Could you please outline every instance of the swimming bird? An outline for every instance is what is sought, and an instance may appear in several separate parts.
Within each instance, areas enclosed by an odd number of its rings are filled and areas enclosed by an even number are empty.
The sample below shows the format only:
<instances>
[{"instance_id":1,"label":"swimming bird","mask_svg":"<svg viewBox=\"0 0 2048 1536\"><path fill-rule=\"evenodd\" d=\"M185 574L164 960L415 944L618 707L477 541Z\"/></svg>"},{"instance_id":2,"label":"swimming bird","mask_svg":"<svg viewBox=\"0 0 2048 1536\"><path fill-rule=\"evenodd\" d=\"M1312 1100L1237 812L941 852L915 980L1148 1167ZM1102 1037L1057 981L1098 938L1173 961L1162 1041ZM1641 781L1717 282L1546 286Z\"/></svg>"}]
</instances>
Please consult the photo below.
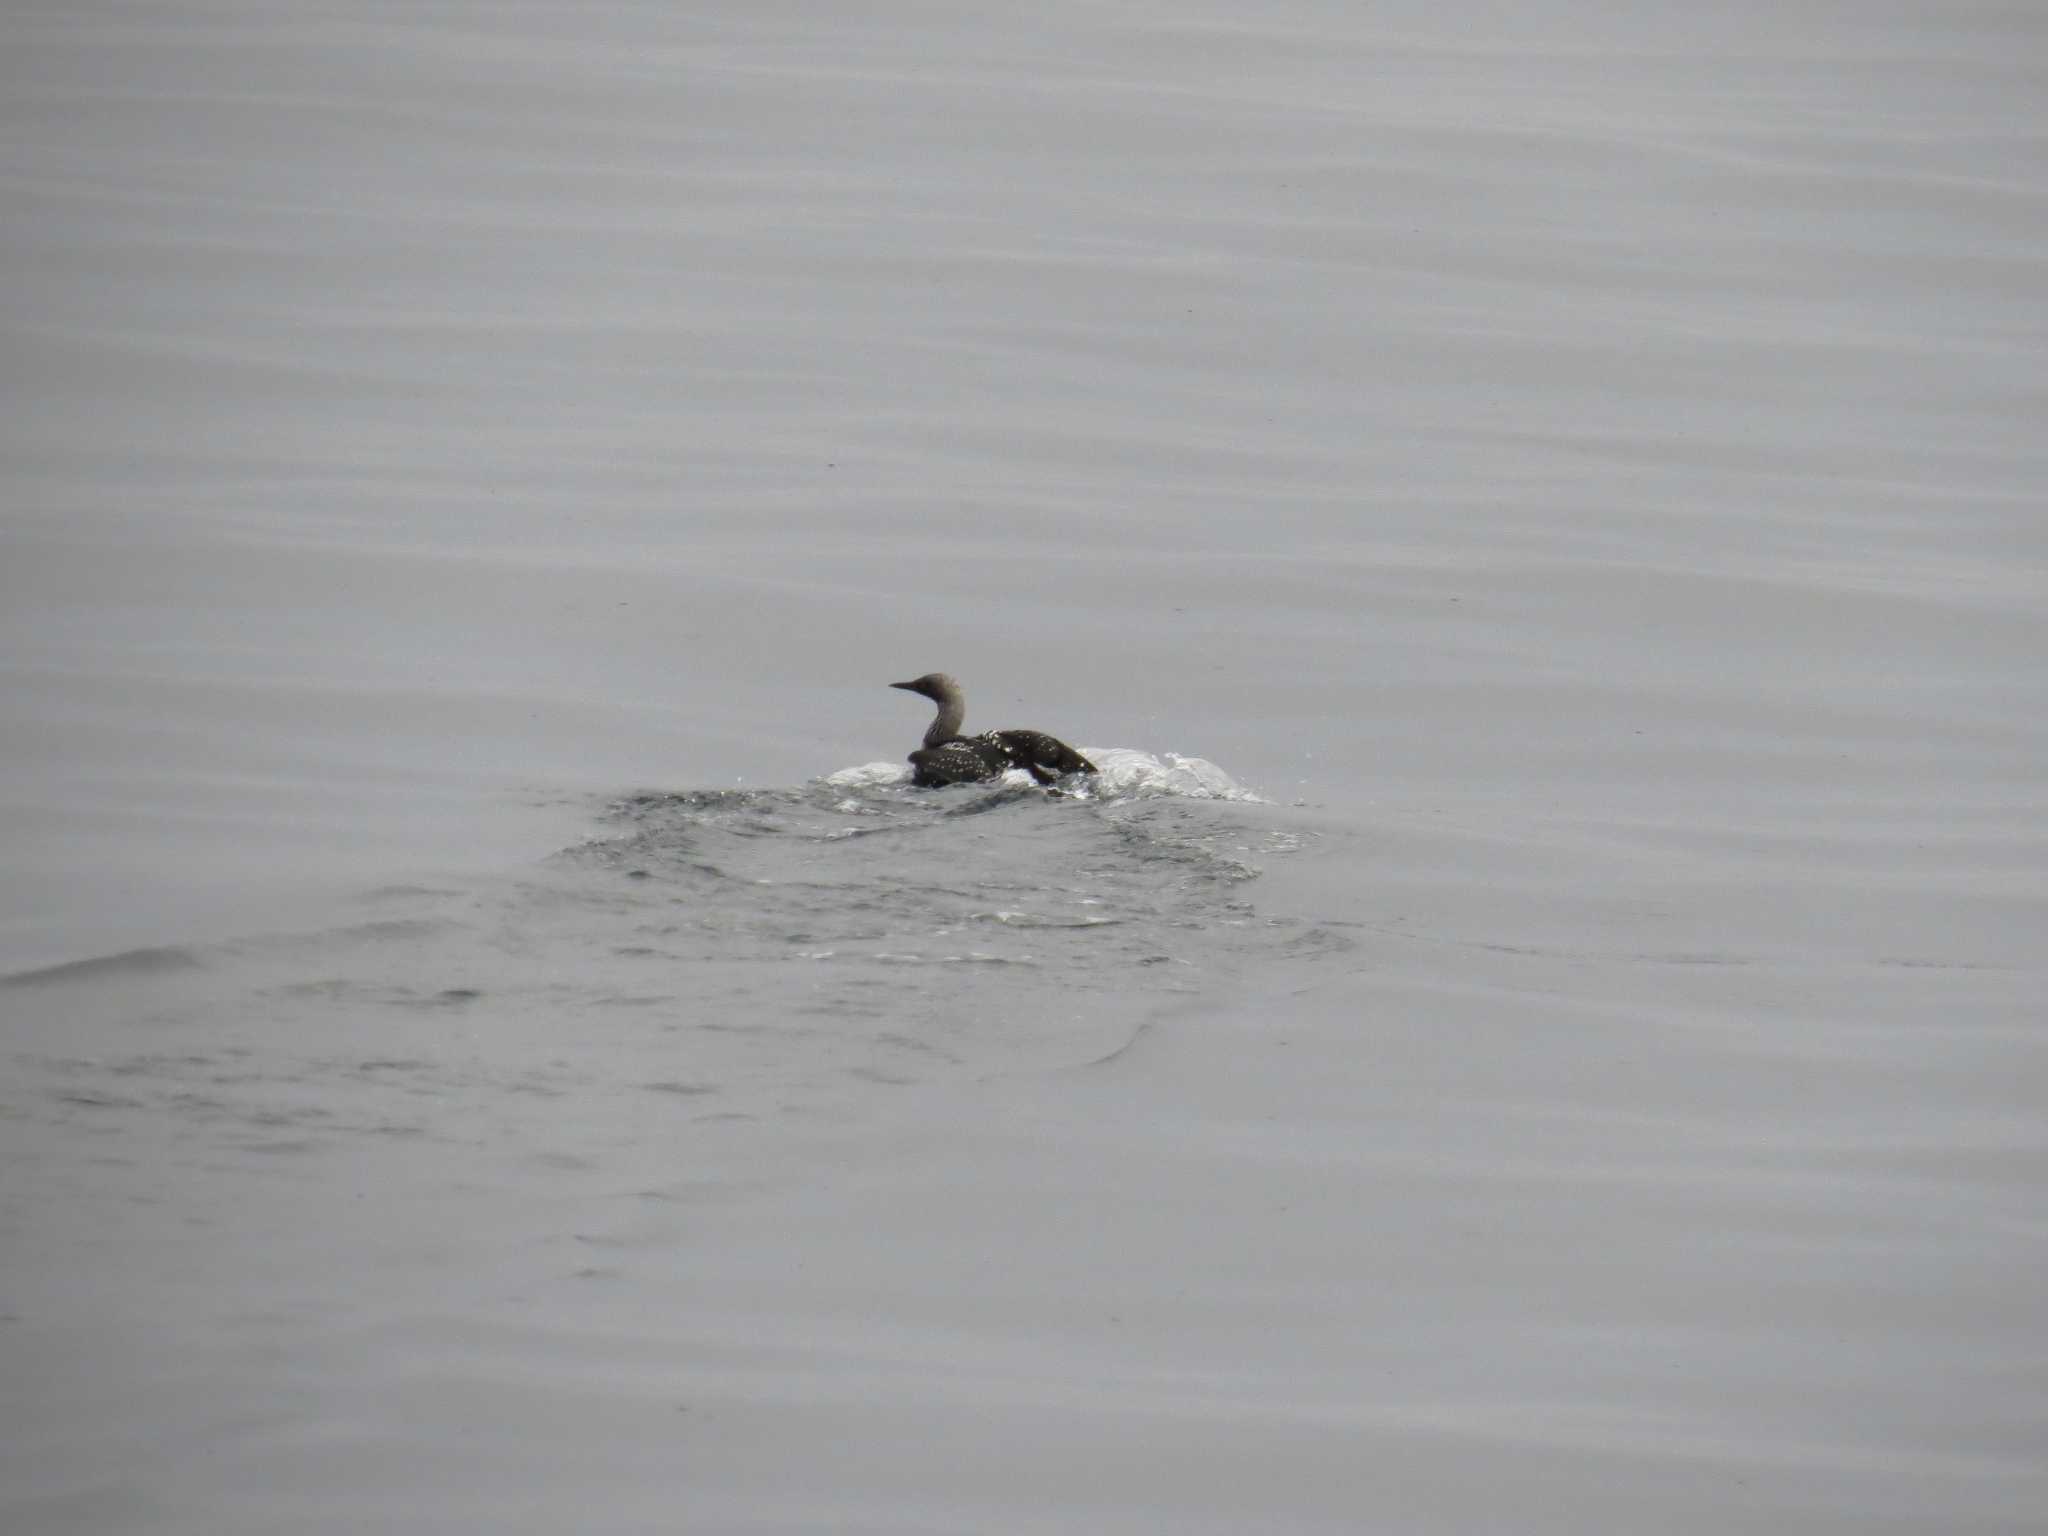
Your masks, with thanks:
<instances>
[{"instance_id":1,"label":"swimming bird","mask_svg":"<svg viewBox=\"0 0 2048 1536\"><path fill-rule=\"evenodd\" d=\"M951 675L936 672L890 686L926 696L938 709L919 749L909 754L914 783L924 788L994 779L1013 766L1026 771L1043 786L1069 773L1096 773L1095 765L1073 747L1043 732L1023 729L996 730L971 738L959 735L965 716L964 693Z\"/></svg>"}]
</instances>

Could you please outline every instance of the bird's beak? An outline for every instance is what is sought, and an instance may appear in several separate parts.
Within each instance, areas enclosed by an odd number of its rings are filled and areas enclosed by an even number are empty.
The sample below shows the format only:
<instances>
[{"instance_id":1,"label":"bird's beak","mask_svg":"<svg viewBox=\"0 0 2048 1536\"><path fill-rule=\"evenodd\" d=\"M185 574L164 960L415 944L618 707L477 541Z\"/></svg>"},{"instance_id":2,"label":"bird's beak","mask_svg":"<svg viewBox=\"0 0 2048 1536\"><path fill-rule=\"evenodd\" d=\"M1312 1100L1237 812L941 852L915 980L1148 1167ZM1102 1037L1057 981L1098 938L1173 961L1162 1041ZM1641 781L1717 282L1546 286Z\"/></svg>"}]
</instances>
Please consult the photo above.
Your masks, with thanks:
<instances>
[{"instance_id":1,"label":"bird's beak","mask_svg":"<svg viewBox=\"0 0 2048 1536\"><path fill-rule=\"evenodd\" d=\"M887 685L894 688L902 689L915 692L919 691L916 681L907 681L905 682L895 682Z\"/></svg>"}]
</instances>

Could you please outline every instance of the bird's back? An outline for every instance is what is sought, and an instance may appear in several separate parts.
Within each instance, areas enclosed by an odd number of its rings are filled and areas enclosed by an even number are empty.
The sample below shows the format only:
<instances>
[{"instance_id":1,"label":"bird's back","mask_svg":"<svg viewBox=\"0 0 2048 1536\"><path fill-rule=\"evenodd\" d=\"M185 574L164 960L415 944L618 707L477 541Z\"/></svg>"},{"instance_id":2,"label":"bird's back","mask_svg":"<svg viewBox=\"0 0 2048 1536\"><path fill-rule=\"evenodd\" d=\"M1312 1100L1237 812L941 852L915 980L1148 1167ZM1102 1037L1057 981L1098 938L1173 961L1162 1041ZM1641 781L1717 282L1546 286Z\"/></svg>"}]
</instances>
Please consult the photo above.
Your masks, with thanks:
<instances>
[{"instance_id":1,"label":"bird's back","mask_svg":"<svg viewBox=\"0 0 2048 1536\"><path fill-rule=\"evenodd\" d=\"M1002 744L986 736L974 738L957 738L913 751L908 758L913 767L913 782L922 787L937 787L949 784L979 782L998 777L1012 765L1010 754Z\"/></svg>"},{"instance_id":2,"label":"bird's back","mask_svg":"<svg viewBox=\"0 0 2048 1536\"><path fill-rule=\"evenodd\" d=\"M1006 729L988 733L1001 747L1014 765L1029 771L1040 784L1072 773L1095 773L1097 768L1084 755L1063 741L1044 732L1026 729Z\"/></svg>"}]
</instances>

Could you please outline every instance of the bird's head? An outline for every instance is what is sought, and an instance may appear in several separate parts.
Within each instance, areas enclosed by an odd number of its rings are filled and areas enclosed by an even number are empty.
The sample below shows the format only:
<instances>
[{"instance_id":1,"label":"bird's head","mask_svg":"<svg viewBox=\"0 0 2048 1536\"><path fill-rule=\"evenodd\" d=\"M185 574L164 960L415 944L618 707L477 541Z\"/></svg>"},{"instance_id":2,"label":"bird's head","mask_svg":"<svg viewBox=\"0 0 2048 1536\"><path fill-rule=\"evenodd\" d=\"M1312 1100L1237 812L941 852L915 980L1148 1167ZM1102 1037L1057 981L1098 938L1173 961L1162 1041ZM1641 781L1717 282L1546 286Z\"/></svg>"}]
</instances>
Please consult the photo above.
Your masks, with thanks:
<instances>
[{"instance_id":1,"label":"bird's head","mask_svg":"<svg viewBox=\"0 0 2048 1536\"><path fill-rule=\"evenodd\" d=\"M906 681L893 683L888 686L919 694L938 703L950 697L957 697L960 691L957 682L948 674L934 672Z\"/></svg>"}]
</instances>

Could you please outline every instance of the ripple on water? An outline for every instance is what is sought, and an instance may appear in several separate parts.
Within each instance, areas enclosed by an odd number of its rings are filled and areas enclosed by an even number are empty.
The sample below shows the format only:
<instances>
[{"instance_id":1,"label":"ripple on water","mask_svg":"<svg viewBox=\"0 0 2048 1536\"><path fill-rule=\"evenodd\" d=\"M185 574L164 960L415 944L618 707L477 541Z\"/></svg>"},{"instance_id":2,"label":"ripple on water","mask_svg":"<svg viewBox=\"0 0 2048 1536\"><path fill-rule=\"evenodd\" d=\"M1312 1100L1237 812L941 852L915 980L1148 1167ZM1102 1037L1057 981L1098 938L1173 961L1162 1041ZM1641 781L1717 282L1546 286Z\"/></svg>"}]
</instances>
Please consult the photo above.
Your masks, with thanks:
<instances>
[{"instance_id":1,"label":"ripple on water","mask_svg":"<svg viewBox=\"0 0 2048 1536\"><path fill-rule=\"evenodd\" d=\"M134 949L0 976L0 987L28 988L135 978L149 978L201 969L203 963L196 951L190 948L169 946Z\"/></svg>"},{"instance_id":2,"label":"ripple on water","mask_svg":"<svg viewBox=\"0 0 2048 1536\"><path fill-rule=\"evenodd\" d=\"M1022 776L935 791L914 789L901 764L866 764L796 788L712 790L636 795L613 805L609 814L625 831L564 856L588 869L630 872L671 890L656 925L668 960L795 957L839 967L975 965L1050 968L1064 987L1126 986L1131 967L1180 950L1192 962L1218 963L1261 945L1259 931L1248 932L1239 887L1260 873L1259 859L1287 853L1300 836L1272 827L1267 803L1216 765L1198 758L1090 748L1102 772L1047 792ZM710 864L729 876L713 900L687 900L691 872ZM972 945L952 938L963 931L979 935Z\"/></svg>"},{"instance_id":3,"label":"ripple on water","mask_svg":"<svg viewBox=\"0 0 2048 1536\"><path fill-rule=\"evenodd\" d=\"M1024 1070L1096 1059L1129 1034L1132 1011L1230 979L1247 961L1313 958L1346 941L1310 923L1260 914L1248 898L1263 865L1299 842L1282 813L1200 759L1093 751L1105 772L1058 795L1024 782L913 789L900 765L869 765L796 787L635 794L604 807L602 835L500 881L373 888L353 919L316 932L252 936L216 945L131 951L0 978L22 997L43 997L32 1018L51 1053L14 1056L15 1085L0 1088L0 1114L66 1122L81 1133L169 1119L200 1148L316 1154L340 1137L427 1136L492 1148L516 1101L630 1092L634 1102L694 1103L692 1123L742 1123L951 1073Z\"/></svg>"}]
</instances>

